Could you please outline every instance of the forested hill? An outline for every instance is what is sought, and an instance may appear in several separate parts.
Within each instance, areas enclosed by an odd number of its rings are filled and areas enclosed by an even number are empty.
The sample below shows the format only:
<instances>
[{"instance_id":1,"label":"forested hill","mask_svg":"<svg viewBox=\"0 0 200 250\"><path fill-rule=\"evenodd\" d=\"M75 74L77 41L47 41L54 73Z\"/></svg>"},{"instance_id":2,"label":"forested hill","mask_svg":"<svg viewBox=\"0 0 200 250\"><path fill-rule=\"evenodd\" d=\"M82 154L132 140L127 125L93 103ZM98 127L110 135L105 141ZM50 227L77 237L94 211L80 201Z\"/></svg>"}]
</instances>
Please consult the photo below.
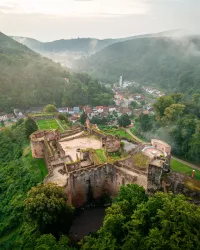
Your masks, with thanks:
<instances>
[{"instance_id":1,"label":"forested hill","mask_svg":"<svg viewBox=\"0 0 200 250\"><path fill-rule=\"evenodd\" d=\"M140 38L132 40L116 43L107 47L103 50L93 55L86 60L81 60L77 66L78 69L85 70L100 78L101 80L108 79L114 81L118 80L120 75L123 75L124 79L140 81L140 83L155 84L171 92L177 90L182 92L193 93L199 88L200 80L200 37L196 36L190 36L186 37L173 39L165 37L156 37Z\"/></svg>"},{"instance_id":2,"label":"forested hill","mask_svg":"<svg viewBox=\"0 0 200 250\"><path fill-rule=\"evenodd\" d=\"M69 73L67 69L48 59L43 57L27 48L27 47L15 41L9 37L1 33L0 34L0 93L0 111L11 111L12 108L27 108L33 106L41 106L50 103L55 103L59 106L62 105L74 105L97 104L107 104L111 101L112 92L86 74L77 74ZM92 98L90 91L93 91Z\"/></svg>"},{"instance_id":3,"label":"forested hill","mask_svg":"<svg viewBox=\"0 0 200 250\"><path fill-rule=\"evenodd\" d=\"M55 53L66 52L76 52L81 53L79 52L88 53L93 53L99 51L112 44L119 42L131 40L139 38L150 37L159 37L180 36L183 31L185 34L185 31L179 30L172 30L170 31L166 31L158 33L138 35L128 37L113 39L106 39L86 38L64 39L57 40L50 42L42 42L32 38L16 36L11 36L12 39L16 40L16 41L25 45L29 48L37 52L42 53L47 53L51 52Z\"/></svg>"},{"instance_id":4,"label":"forested hill","mask_svg":"<svg viewBox=\"0 0 200 250\"><path fill-rule=\"evenodd\" d=\"M53 53L62 52L73 52L92 53L98 51L113 43L117 41L118 40L112 39L107 39L101 40L93 38L83 38L71 39L65 40L67 39L62 39L50 42L41 42L34 39L21 37L11 37L15 40L25 45L31 49L38 52L55 52Z\"/></svg>"}]
</instances>

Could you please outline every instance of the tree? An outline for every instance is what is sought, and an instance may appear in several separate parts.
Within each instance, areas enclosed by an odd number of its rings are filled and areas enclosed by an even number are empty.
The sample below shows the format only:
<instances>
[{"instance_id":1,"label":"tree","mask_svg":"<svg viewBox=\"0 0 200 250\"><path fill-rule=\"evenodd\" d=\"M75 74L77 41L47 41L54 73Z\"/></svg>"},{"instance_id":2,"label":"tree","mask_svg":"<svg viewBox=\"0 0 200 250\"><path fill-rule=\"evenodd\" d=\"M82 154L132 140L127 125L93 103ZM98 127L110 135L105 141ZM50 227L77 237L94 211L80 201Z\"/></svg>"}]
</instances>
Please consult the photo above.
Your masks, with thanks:
<instances>
[{"instance_id":1,"label":"tree","mask_svg":"<svg viewBox=\"0 0 200 250\"><path fill-rule=\"evenodd\" d=\"M55 237L51 234L42 234L36 241L36 245L34 249L35 250L71 250L73 249L68 246L69 241L67 237L63 235L60 238L58 242L57 242Z\"/></svg>"},{"instance_id":2,"label":"tree","mask_svg":"<svg viewBox=\"0 0 200 250\"><path fill-rule=\"evenodd\" d=\"M197 124L195 133L192 136L190 142L190 147L191 147L189 151L189 154L193 160L194 158L198 163L200 160L200 121L198 121L198 124Z\"/></svg>"},{"instance_id":3,"label":"tree","mask_svg":"<svg viewBox=\"0 0 200 250\"><path fill-rule=\"evenodd\" d=\"M137 102L133 101L132 101L130 105L132 110L134 110L137 106Z\"/></svg>"},{"instance_id":4,"label":"tree","mask_svg":"<svg viewBox=\"0 0 200 250\"><path fill-rule=\"evenodd\" d=\"M124 127L126 127L130 125L131 123L131 121L128 115L129 114L122 114L124 115L120 115L122 116L118 118L118 120L119 126Z\"/></svg>"},{"instance_id":5,"label":"tree","mask_svg":"<svg viewBox=\"0 0 200 250\"><path fill-rule=\"evenodd\" d=\"M87 119L87 114L84 112L82 112L82 113L79 120L82 125L84 125Z\"/></svg>"},{"instance_id":6,"label":"tree","mask_svg":"<svg viewBox=\"0 0 200 250\"><path fill-rule=\"evenodd\" d=\"M5 125L5 123L2 119L1 121L1 126L4 127Z\"/></svg>"},{"instance_id":7,"label":"tree","mask_svg":"<svg viewBox=\"0 0 200 250\"><path fill-rule=\"evenodd\" d=\"M62 114L60 113L58 117L60 118L58 119L65 121L67 123L69 123L69 121L68 117L64 114Z\"/></svg>"},{"instance_id":8,"label":"tree","mask_svg":"<svg viewBox=\"0 0 200 250\"><path fill-rule=\"evenodd\" d=\"M31 189L28 194L28 198L25 201L25 211L26 219L31 222L37 224L39 228L41 233L51 233L57 236L61 233L68 233L70 227L72 222L73 208L66 204L67 197L63 189L54 184L47 184L45 185L41 184Z\"/></svg>"},{"instance_id":9,"label":"tree","mask_svg":"<svg viewBox=\"0 0 200 250\"><path fill-rule=\"evenodd\" d=\"M158 119L160 120L164 115L165 109L175 103L174 102L174 101L172 97L170 96L163 96L159 98L158 98L156 102L155 102L153 106L154 108L154 112L155 110Z\"/></svg>"},{"instance_id":10,"label":"tree","mask_svg":"<svg viewBox=\"0 0 200 250\"><path fill-rule=\"evenodd\" d=\"M58 112L57 108L53 105L51 104L50 104L46 105L46 107L44 108L44 112L49 113L54 113Z\"/></svg>"},{"instance_id":11,"label":"tree","mask_svg":"<svg viewBox=\"0 0 200 250\"><path fill-rule=\"evenodd\" d=\"M147 196L143 188L136 185L128 185L121 189L114 204L106 210L106 214L103 225L99 231L95 235L91 235L83 240L81 244L81 250L98 249L114 249L133 250L131 249L148 250L153 249L157 250L168 249L170 250L175 249L179 250L185 248L189 250L198 249L200 248L199 238L200 234L199 226L200 220L200 210L198 206L189 203L183 195L175 195L171 193L166 193L158 192L154 195L150 197Z\"/></svg>"},{"instance_id":12,"label":"tree","mask_svg":"<svg viewBox=\"0 0 200 250\"><path fill-rule=\"evenodd\" d=\"M164 120L169 121L174 122L174 121L179 119L182 116L185 109L185 105L181 104L172 104L172 105L166 108L164 112L165 117L164 115L163 119L166 119Z\"/></svg>"},{"instance_id":13,"label":"tree","mask_svg":"<svg viewBox=\"0 0 200 250\"><path fill-rule=\"evenodd\" d=\"M28 139L29 137L33 132L37 131L38 127L37 127L36 123L32 118L28 117L25 121L25 133Z\"/></svg>"},{"instance_id":14,"label":"tree","mask_svg":"<svg viewBox=\"0 0 200 250\"><path fill-rule=\"evenodd\" d=\"M151 131L151 130L153 126L153 117L149 115L145 114L142 113L142 115L141 113L137 120L137 125L139 126L139 130L141 130L143 132Z\"/></svg>"}]
</instances>

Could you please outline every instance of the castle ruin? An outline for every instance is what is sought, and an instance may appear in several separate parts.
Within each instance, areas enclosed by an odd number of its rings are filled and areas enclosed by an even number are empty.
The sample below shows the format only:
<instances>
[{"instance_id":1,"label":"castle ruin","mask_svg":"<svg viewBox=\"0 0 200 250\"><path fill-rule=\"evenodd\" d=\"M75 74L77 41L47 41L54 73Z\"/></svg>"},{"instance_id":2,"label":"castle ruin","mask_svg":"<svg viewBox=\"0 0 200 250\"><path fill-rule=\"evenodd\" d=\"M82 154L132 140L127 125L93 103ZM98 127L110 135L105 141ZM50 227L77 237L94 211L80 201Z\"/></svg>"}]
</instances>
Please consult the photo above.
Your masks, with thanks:
<instances>
[{"instance_id":1,"label":"castle ruin","mask_svg":"<svg viewBox=\"0 0 200 250\"><path fill-rule=\"evenodd\" d=\"M88 190L92 190L93 199L97 199L107 192L111 196L115 196L119 190L121 185L135 183L142 186L147 190L158 190L161 186L161 176L163 172L169 170L171 154L171 146L162 141L153 139L150 143L144 143L136 144L134 148L129 151L126 157L124 156L118 159L112 158L112 155L121 150L120 141L120 137L106 134L98 129L98 127L90 124L88 120L85 127L77 127L63 133L61 133L57 130L42 130L34 132L30 137L31 141L32 155L35 158L43 158L48 170L48 174L44 180L44 183L53 182L65 188L68 195L68 202L77 207L86 204L88 197ZM100 158L98 152L102 154Z\"/></svg>"}]
</instances>

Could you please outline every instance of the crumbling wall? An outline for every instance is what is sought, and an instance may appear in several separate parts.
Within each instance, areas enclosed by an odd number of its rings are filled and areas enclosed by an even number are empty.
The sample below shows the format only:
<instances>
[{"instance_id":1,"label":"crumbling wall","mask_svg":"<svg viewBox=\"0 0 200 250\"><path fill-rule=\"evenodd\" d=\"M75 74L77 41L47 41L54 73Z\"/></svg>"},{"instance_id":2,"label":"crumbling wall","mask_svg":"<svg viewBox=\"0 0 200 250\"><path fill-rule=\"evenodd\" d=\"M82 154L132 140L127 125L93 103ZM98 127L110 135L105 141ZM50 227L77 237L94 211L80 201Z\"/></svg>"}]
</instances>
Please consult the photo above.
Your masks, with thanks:
<instances>
[{"instance_id":1,"label":"crumbling wall","mask_svg":"<svg viewBox=\"0 0 200 250\"><path fill-rule=\"evenodd\" d=\"M65 131L61 133L61 138L67 137L78 133L84 130L82 129L84 128L78 127L80 128L76 128L72 130Z\"/></svg>"},{"instance_id":2,"label":"crumbling wall","mask_svg":"<svg viewBox=\"0 0 200 250\"><path fill-rule=\"evenodd\" d=\"M163 170L161 167L159 167L149 164L148 170L148 174L147 181L148 181L147 186L147 190L150 191L156 191L161 188L161 178Z\"/></svg>"},{"instance_id":3,"label":"crumbling wall","mask_svg":"<svg viewBox=\"0 0 200 250\"><path fill-rule=\"evenodd\" d=\"M91 193L89 194L90 190L92 193L92 199L96 199L100 197L106 192L107 192L111 195L115 195L116 194L115 175L115 171L113 171L113 166L108 164L104 166L101 166L89 169L81 170L77 172L72 172L69 177L67 189L68 192L69 202L71 202L73 206L77 207L86 204L88 201L90 195L91 197Z\"/></svg>"},{"instance_id":4,"label":"crumbling wall","mask_svg":"<svg viewBox=\"0 0 200 250\"><path fill-rule=\"evenodd\" d=\"M31 145L32 155L33 158L43 158L44 156L44 143L40 141L31 141Z\"/></svg>"}]
</instances>

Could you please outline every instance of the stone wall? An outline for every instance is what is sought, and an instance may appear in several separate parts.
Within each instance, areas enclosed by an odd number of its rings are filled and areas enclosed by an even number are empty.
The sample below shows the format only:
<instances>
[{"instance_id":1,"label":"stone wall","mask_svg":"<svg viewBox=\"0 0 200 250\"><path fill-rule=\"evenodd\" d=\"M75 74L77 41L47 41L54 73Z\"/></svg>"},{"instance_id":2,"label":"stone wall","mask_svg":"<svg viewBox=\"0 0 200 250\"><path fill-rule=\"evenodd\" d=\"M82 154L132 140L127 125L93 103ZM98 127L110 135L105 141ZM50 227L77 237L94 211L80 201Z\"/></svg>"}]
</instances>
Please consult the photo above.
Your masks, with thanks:
<instances>
[{"instance_id":1,"label":"stone wall","mask_svg":"<svg viewBox=\"0 0 200 250\"><path fill-rule=\"evenodd\" d=\"M117 193L122 185L126 185L132 183L136 183L138 177L123 171L111 164L104 164L106 165L93 166L89 168L77 171L71 172L68 181L67 189L68 197L68 202L72 204L73 206L78 207L83 205L87 203L88 201L89 192L92 192L93 199L97 199L106 193L112 196L116 196Z\"/></svg>"},{"instance_id":2,"label":"stone wall","mask_svg":"<svg viewBox=\"0 0 200 250\"><path fill-rule=\"evenodd\" d=\"M42 120L53 119L57 117L54 115L45 115L43 116L30 116L33 120L37 121L38 120Z\"/></svg>"},{"instance_id":3,"label":"stone wall","mask_svg":"<svg viewBox=\"0 0 200 250\"><path fill-rule=\"evenodd\" d=\"M160 189L161 187L161 178L163 171L164 170L160 167L159 167L149 164L148 170L147 183L147 190L150 191L156 191Z\"/></svg>"},{"instance_id":4,"label":"stone wall","mask_svg":"<svg viewBox=\"0 0 200 250\"><path fill-rule=\"evenodd\" d=\"M76 128L72 130L65 131L61 133L61 138L67 137L78 133L84 130L80 127L78 128Z\"/></svg>"},{"instance_id":5,"label":"stone wall","mask_svg":"<svg viewBox=\"0 0 200 250\"><path fill-rule=\"evenodd\" d=\"M41 141L31 141L31 145L32 155L33 158L43 158L44 156L44 143Z\"/></svg>"},{"instance_id":6,"label":"stone wall","mask_svg":"<svg viewBox=\"0 0 200 250\"><path fill-rule=\"evenodd\" d=\"M115 195L116 193L115 177L115 173L113 173L113 166L111 165L106 165L104 166L97 167L90 169L82 170L78 172L71 173L69 178L68 181L67 189L69 201L72 205L76 207L81 206L87 203L89 197L87 197L92 195L88 193L91 191L93 198L96 199L100 197L106 192L107 192L111 195Z\"/></svg>"}]
</instances>

